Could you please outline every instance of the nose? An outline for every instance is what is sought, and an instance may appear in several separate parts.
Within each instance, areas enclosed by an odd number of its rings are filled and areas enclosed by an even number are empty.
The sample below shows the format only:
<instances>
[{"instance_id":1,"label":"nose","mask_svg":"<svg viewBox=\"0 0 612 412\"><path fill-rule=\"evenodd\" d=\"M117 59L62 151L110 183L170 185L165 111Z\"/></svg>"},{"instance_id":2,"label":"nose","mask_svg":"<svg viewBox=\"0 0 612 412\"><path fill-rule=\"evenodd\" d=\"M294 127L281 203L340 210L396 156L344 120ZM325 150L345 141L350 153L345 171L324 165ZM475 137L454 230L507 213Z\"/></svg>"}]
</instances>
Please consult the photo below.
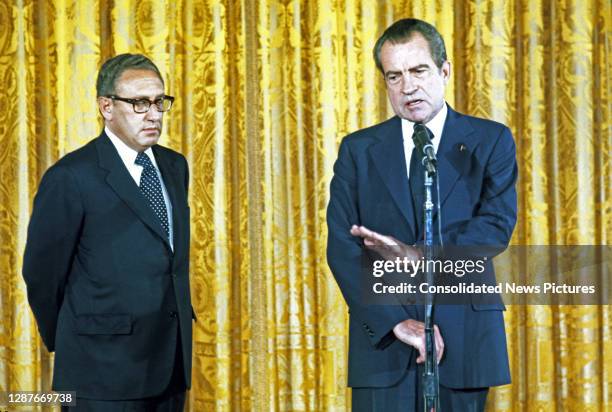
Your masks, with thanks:
<instances>
[{"instance_id":1,"label":"nose","mask_svg":"<svg viewBox=\"0 0 612 412\"><path fill-rule=\"evenodd\" d=\"M402 77L401 90L403 94L405 94L409 95L414 93L417 89L417 85L415 80L411 74L409 73L403 73Z\"/></svg>"},{"instance_id":2,"label":"nose","mask_svg":"<svg viewBox=\"0 0 612 412\"><path fill-rule=\"evenodd\" d=\"M149 120L156 121L154 120L159 120L163 117L163 113L157 109L156 105L152 104L149 109L146 113L146 119Z\"/></svg>"}]
</instances>

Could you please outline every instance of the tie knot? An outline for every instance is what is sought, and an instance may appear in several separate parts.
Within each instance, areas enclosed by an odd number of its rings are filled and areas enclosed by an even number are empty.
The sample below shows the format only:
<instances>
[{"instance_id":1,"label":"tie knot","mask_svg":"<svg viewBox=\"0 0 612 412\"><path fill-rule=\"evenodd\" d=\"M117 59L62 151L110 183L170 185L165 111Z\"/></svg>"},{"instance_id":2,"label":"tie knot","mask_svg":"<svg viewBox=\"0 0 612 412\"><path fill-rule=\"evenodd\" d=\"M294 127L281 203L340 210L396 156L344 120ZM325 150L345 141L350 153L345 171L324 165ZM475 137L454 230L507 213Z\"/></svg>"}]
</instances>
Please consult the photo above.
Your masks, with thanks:
<instances>
[{"instance_id":1,"label":"tie knot","mask_svg":"<svg viewBox=\"0 0 612 412\"><path fill-rule=\"evenodd\" d=\"M141 166L144 168L153 167L153 165L148 155L147 155L143 152L139 152L134 163Z\"/></svg>"},{"instance_id":2,"label":"tie knot","mask_svg":"<svg viewBox=\"0 0 612 412\"><path fill-rule=\"evenodd\" d=\"M430 129L423 124L421 123L415 123L413 127L415 133L419 131L420 129L421 131L423 130L426 132L430 139L434 140L434 136Z\"/></svg>"}]
</instances>

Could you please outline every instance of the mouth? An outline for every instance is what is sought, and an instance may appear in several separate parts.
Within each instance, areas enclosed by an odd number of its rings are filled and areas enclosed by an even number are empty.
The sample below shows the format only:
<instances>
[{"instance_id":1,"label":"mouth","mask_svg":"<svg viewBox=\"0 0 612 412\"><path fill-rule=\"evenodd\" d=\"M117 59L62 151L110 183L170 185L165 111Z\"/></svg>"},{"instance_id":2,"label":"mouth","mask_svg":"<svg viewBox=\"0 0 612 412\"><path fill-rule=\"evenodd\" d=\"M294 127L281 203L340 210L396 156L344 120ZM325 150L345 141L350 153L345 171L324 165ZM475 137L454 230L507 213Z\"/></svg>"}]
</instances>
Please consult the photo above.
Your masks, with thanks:
<instances>
[{"instance_id":1,"label":"mouth","mask_svg":"<svg viewBox=\"0 0 612 412\"><path fill-rule=\"evenodd\" d=\"M405 106L410 109L416 107L423 102L423 100L417 99L416 100L412 100L405 103Z\"/></svg>"},{"instance_id":2,"label":"mouth","mask_svg":"<svg viewBox=\"0 0 612 412\"><path fill-rule=\"evenodd\" d=\"M147 128L143 128L142 130L143 132L148 134L151 133L160 133L160 129L157 127L149 127Z\"/></svg>"}]
</instances>

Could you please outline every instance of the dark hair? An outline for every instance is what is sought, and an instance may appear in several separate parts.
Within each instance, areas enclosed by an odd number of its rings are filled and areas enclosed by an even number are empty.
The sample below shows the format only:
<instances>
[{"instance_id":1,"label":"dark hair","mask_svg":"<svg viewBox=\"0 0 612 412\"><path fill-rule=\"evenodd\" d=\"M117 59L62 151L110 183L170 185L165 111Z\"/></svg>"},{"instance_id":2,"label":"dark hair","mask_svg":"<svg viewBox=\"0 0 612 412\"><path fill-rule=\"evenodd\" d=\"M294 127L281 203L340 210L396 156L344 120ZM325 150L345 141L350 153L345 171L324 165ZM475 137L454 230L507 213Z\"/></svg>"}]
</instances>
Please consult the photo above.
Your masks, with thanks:
<instances>
[{"instance_id":1,"label":"dark hair","mask_svg":"<svg viewBox=\"0 0 612 412\"><path fill-rule=\"evenodd\" d=\"M389 41L392 44L401 44L407 42L416 34L421 34L428 44L432 58L437 67L441 68L443 63L447 60L447 56L444 41L440 34L434 26L422 20L411 18L398 20L388 27L377 41L374 47L373 52L375 62L378 69L384 73L380 57L381 50L385 42Z\"/></svg>"},{"instance_id":2,"label":"dark hair","mask_svg":"<svg viewBox=\"0 0 612 412\"><path fill-rule=\"evenodd\" d=\"M139 54L134 54L124 53L106 60L100 69L97 79L96 85L97 97L115 94L116 81L120 78L124 71L132 69L150 70L157 74L163 85L164 83L162 76L158 68L150 59L143 55Z\"/></svg>"}]
</instances>

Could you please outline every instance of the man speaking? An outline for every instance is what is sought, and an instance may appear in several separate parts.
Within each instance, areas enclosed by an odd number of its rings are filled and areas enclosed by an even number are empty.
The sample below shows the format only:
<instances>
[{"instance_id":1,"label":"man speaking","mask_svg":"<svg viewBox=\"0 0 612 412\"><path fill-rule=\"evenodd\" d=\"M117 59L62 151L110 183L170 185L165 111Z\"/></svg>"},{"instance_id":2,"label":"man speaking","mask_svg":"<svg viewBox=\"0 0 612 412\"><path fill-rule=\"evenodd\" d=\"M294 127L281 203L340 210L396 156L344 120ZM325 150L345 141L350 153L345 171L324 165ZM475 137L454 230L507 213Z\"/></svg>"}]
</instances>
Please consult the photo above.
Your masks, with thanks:
<instances>
[{"instance_id":1,"label":"man speaking","mask_svg":"<svg viewBox=\"0 0 612 412\"><path fill-rule=\"evenodd\" d=\"M444 244L461 246L488 245L507 246L514 228L517 210L515 185L517 170L514 141L508 128L499 123L460 114L445 103L444 94L451 72L443 40L434 26L416 19L402 19L387 28L374 47L374 59L384 78L389 99L396 116L377 125L355 132L343 139L334 168L328 208L328 263L349 307L350 323L348 383L352 390L353 411L423 411L418 365L425 360L423 305L367 305L362 296L360 277L362 248L382 244L399 244L413 260L420 256L410 245L423 242L423 170L412 140L414 129L425 126L436 152L442 216L435 215L433 225L437 228L440 217ZM440 408L444 411L483 411L489 387L510 383L502 304L472 305L437 305L434 315L435 344L439 362Z\"/></svg>"}]
</instances>

